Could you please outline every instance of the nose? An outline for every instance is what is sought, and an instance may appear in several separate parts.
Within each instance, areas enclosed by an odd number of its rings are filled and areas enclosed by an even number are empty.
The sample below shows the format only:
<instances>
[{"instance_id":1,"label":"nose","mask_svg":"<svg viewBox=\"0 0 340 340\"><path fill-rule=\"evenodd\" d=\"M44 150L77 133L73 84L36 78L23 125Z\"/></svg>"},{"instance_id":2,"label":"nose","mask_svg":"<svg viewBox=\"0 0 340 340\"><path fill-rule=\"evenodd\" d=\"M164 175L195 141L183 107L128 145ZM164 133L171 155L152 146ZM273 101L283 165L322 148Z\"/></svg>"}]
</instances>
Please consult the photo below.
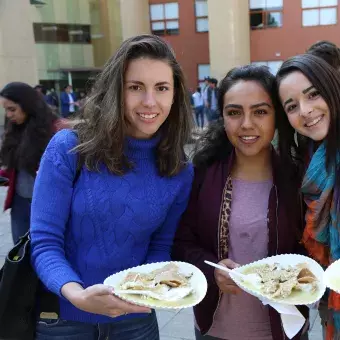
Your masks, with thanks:
<instances>
[{"instance_id":1,"label":"nose","mask_svg":"<svg viewBox=\"0 0 340 340\"><path fill-rule=\"evenodd\" d=\"M5 112L7 118L11 118L13 115L13 113L11 111L7 110Z\"/></svg>"},{"instance_id":2,"label":"nose","mask_svg":"<svg viewBox=\"0 0 340 340\"><path fill-rule=\"evenodd\" d=\"M156 103L154 92L150 90L151 91L146 91L144 95L143 101L143 105L149 108L155 107Z\"/></svg>"},{"instance_id":3,"label":"nose","mask_svg":"<svg viewBox=\"0 0 340 340\"><path fill-rule=\"evenodd\" d=\"M299 105L300 105L300 116L304 117L308 117L313 111L313 109L312 105L304 101L301 101Z\"/></svg>"},{"instance_id":4,"label":"nose","mask_svg":"<svg viewBox=\"0 0 340 340\"><path fill-rule=\"evenodd\" d=\"M241 128L244 129L249 129L253 128L253 123L252 119L251 114L249 114L245 113L243 117L243 119L241 124Z\"/></svg>"}]
</instances>

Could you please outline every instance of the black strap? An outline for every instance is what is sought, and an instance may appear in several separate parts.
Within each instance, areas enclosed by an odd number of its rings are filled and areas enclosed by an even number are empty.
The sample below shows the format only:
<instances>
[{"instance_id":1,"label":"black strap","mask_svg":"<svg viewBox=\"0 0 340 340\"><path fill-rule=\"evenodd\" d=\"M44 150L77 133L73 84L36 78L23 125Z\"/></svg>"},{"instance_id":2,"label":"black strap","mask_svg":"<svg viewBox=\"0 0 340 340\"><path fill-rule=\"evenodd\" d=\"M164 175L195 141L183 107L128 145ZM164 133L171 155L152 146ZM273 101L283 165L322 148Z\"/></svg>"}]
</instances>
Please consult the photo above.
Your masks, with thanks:
<instances>
[{"instance_id":1,"label":"black strap","mask_svg":"<svg viewBox=\"0 0 340 340\"><path fill-rule=\"evenodd\" d=\"M40 282L38 290L38 316L43 318L50 319L59 318L60 314L59 297L53 293L45 289L42 283L43 282ZM73 182L73 187L74 187L78 180L80 176L81 172L81 168L77 166L77 168L75 176Z\"/></svg>"}]
</instances>

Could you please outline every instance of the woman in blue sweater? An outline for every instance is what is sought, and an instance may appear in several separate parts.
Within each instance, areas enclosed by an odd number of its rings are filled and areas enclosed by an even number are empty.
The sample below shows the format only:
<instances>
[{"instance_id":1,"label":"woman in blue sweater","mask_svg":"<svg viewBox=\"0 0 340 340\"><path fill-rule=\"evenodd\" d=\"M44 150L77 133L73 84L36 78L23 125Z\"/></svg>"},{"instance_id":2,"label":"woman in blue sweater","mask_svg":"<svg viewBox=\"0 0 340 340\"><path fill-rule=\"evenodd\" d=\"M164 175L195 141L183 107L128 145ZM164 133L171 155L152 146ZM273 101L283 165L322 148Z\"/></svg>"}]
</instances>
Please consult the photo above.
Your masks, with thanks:
<instances>
[{"instance_id":1,"label":"woman in blue sweater","mask_svg":"<svg viewBox=\"0 0 340 340\"><path fill-rule=\"evenodd\" d=\"M186 158L184 148L191 131L191 111L182 71L170 47L161 39L155 36L143 35L125 41L114 56L108 61L95 84L84 109L84 120L73 130L64 130L55 135L48 146L42 159L34 189L31 224L32 250L32 262L39 277L49 291L59 296L59 314L57 319L53 319L41 309L37 325L36 340L62 339L80 339L85 340L104 339L127 340L135 339L152 340L160 339L155 311L127 303L114 296L111 288L102 284L105 278L119 271L146 263L170 260L170 250L179 219L186 207L192 183L193 171Z\"/></svg>"}]
</instances>

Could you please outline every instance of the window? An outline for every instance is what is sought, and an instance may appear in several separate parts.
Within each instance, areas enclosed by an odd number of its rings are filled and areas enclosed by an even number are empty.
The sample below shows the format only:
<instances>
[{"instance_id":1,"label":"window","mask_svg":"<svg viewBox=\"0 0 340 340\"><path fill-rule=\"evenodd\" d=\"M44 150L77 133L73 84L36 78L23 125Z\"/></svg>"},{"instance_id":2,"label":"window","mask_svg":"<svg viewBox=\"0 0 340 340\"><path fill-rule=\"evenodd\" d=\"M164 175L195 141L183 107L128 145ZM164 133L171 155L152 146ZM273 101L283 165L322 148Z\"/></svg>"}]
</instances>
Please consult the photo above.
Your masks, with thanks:
<instances>
[{"instance_id":1,"label":"window","mask_svg":"<svg viewBox=\"0 0 340 340\"><path fill-rule=\"evenodd\" d=\"M40 43L77 43L86 44L91 43L90 25L72 25L66 24L34 23L34 32L35 42Z\"/></svg>"},{"instance_id":2,"label":"window","mask_svg":"<svg viewBox=\"0 0 340 340\"><path fill-rule=\"evenodd\" d=\"M199 86L203 89L205 85L204 84L204 80L206 77L210 77L210 65L208 64L198 64L198 80Z\"/></svg>"},{"instance_id":3,"label":"window","mask_svg":"<svg viewBox=\"0 0 340 340\"><path fill-rule=\"evenodd\" d=\"M195 5L196 25L196 31L199 32L207 32L209 31L208 18L208 7L207 0L197 0L199 1L195 1Z\"/></svg>"},{"instance_id":4,"label":"window","mask_svg":"<svg viewBox=\"0 0 340 340\"><path fill-rule=\"evenodd\" d=\"M179 34L179 11L177 2L171 2L173 3L159 4L154 4L150 5L150 9L151 27L152 33L156 35L175 35Z\"/></svg>"},{"instance_id":5,"label":"window","mask_svg":"<svg viewBox=\"0 0 340 340\"><path fill-rule=\"evenodd\" d=\"M263 65L269 67L270 70L272 74L276 75L276 74L281 66L283 62L284 61L280 60L278 61L259 61L253 62L251 63L257 65L261 66Z\"/></svg>"},{"instance_id":6,"label":"window","mask_svg":"<svg viewBox=\"0 0 340 340\"><path fill-rule=\"evenodd\" d=\"M250 14L250 25L252 30L259 29L278 27L282 27L282 16L283 0L249 0Z\"/></svg>"},{"instance_id":7,"label":"window","mask_svg":"<svg viewBox=\"0 0 340 340\"><path fill-rule=\"evenodd\" d=\"M337 12L338 0L302 0L302 25L306 27L310 26L327 25L332 25L337 24Z\"/></svg>"}]
</instances>

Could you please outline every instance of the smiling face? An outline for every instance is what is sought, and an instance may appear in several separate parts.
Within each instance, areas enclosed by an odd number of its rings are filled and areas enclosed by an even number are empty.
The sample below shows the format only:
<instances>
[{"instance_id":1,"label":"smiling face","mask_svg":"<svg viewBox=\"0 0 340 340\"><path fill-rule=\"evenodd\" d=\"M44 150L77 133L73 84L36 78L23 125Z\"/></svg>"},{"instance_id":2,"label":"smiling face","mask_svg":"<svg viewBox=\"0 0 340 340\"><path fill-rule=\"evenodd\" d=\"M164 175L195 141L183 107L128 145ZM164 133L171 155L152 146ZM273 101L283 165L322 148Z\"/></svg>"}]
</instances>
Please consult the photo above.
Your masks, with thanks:
<instances>
[{"instance_id":1,"label":"smiling face","mask_svg":"<svg viewBox=\"0 0 340 340\"><path fill-rule=\"evenodd\" d=\"M128 122L128 135L137 138L145 139L150 138L155 134L167 118L170 112L174 96L174 88L173 71L167 62L147 58L132 60L129 64L125 74L124 85L125 116Z\"/></svg>"},{"instance_id":2,"label":"smiling face","mask_svg":"<svg viewBox=\"0 0 340 340\"><path fill-rule=\"evenodd\" d=\"M270 97L261 85L255 81L239 81L229 89L224 96L224 107L223 114L225 129L228 138L233 145L238 156L245 156L249 157L256 156L264 152L268 152L271 146L271 142L274 136L275 130L275 111Z\"/></svg>"},{"instance_id":3,"label":"smiling face","mask_svg":"<svg viewBox=\"0 0 340 340\"><path fill-rule=\"evenodd\" d=\"M281 81L279 89L280 98L289 121L292 127L299 133L316 141L321 141L326 138L329 130L330 122L330 112L327 104L318 91L309 80L300 71L296 71L289 74Z\"/></svg>"}]
</instances>

